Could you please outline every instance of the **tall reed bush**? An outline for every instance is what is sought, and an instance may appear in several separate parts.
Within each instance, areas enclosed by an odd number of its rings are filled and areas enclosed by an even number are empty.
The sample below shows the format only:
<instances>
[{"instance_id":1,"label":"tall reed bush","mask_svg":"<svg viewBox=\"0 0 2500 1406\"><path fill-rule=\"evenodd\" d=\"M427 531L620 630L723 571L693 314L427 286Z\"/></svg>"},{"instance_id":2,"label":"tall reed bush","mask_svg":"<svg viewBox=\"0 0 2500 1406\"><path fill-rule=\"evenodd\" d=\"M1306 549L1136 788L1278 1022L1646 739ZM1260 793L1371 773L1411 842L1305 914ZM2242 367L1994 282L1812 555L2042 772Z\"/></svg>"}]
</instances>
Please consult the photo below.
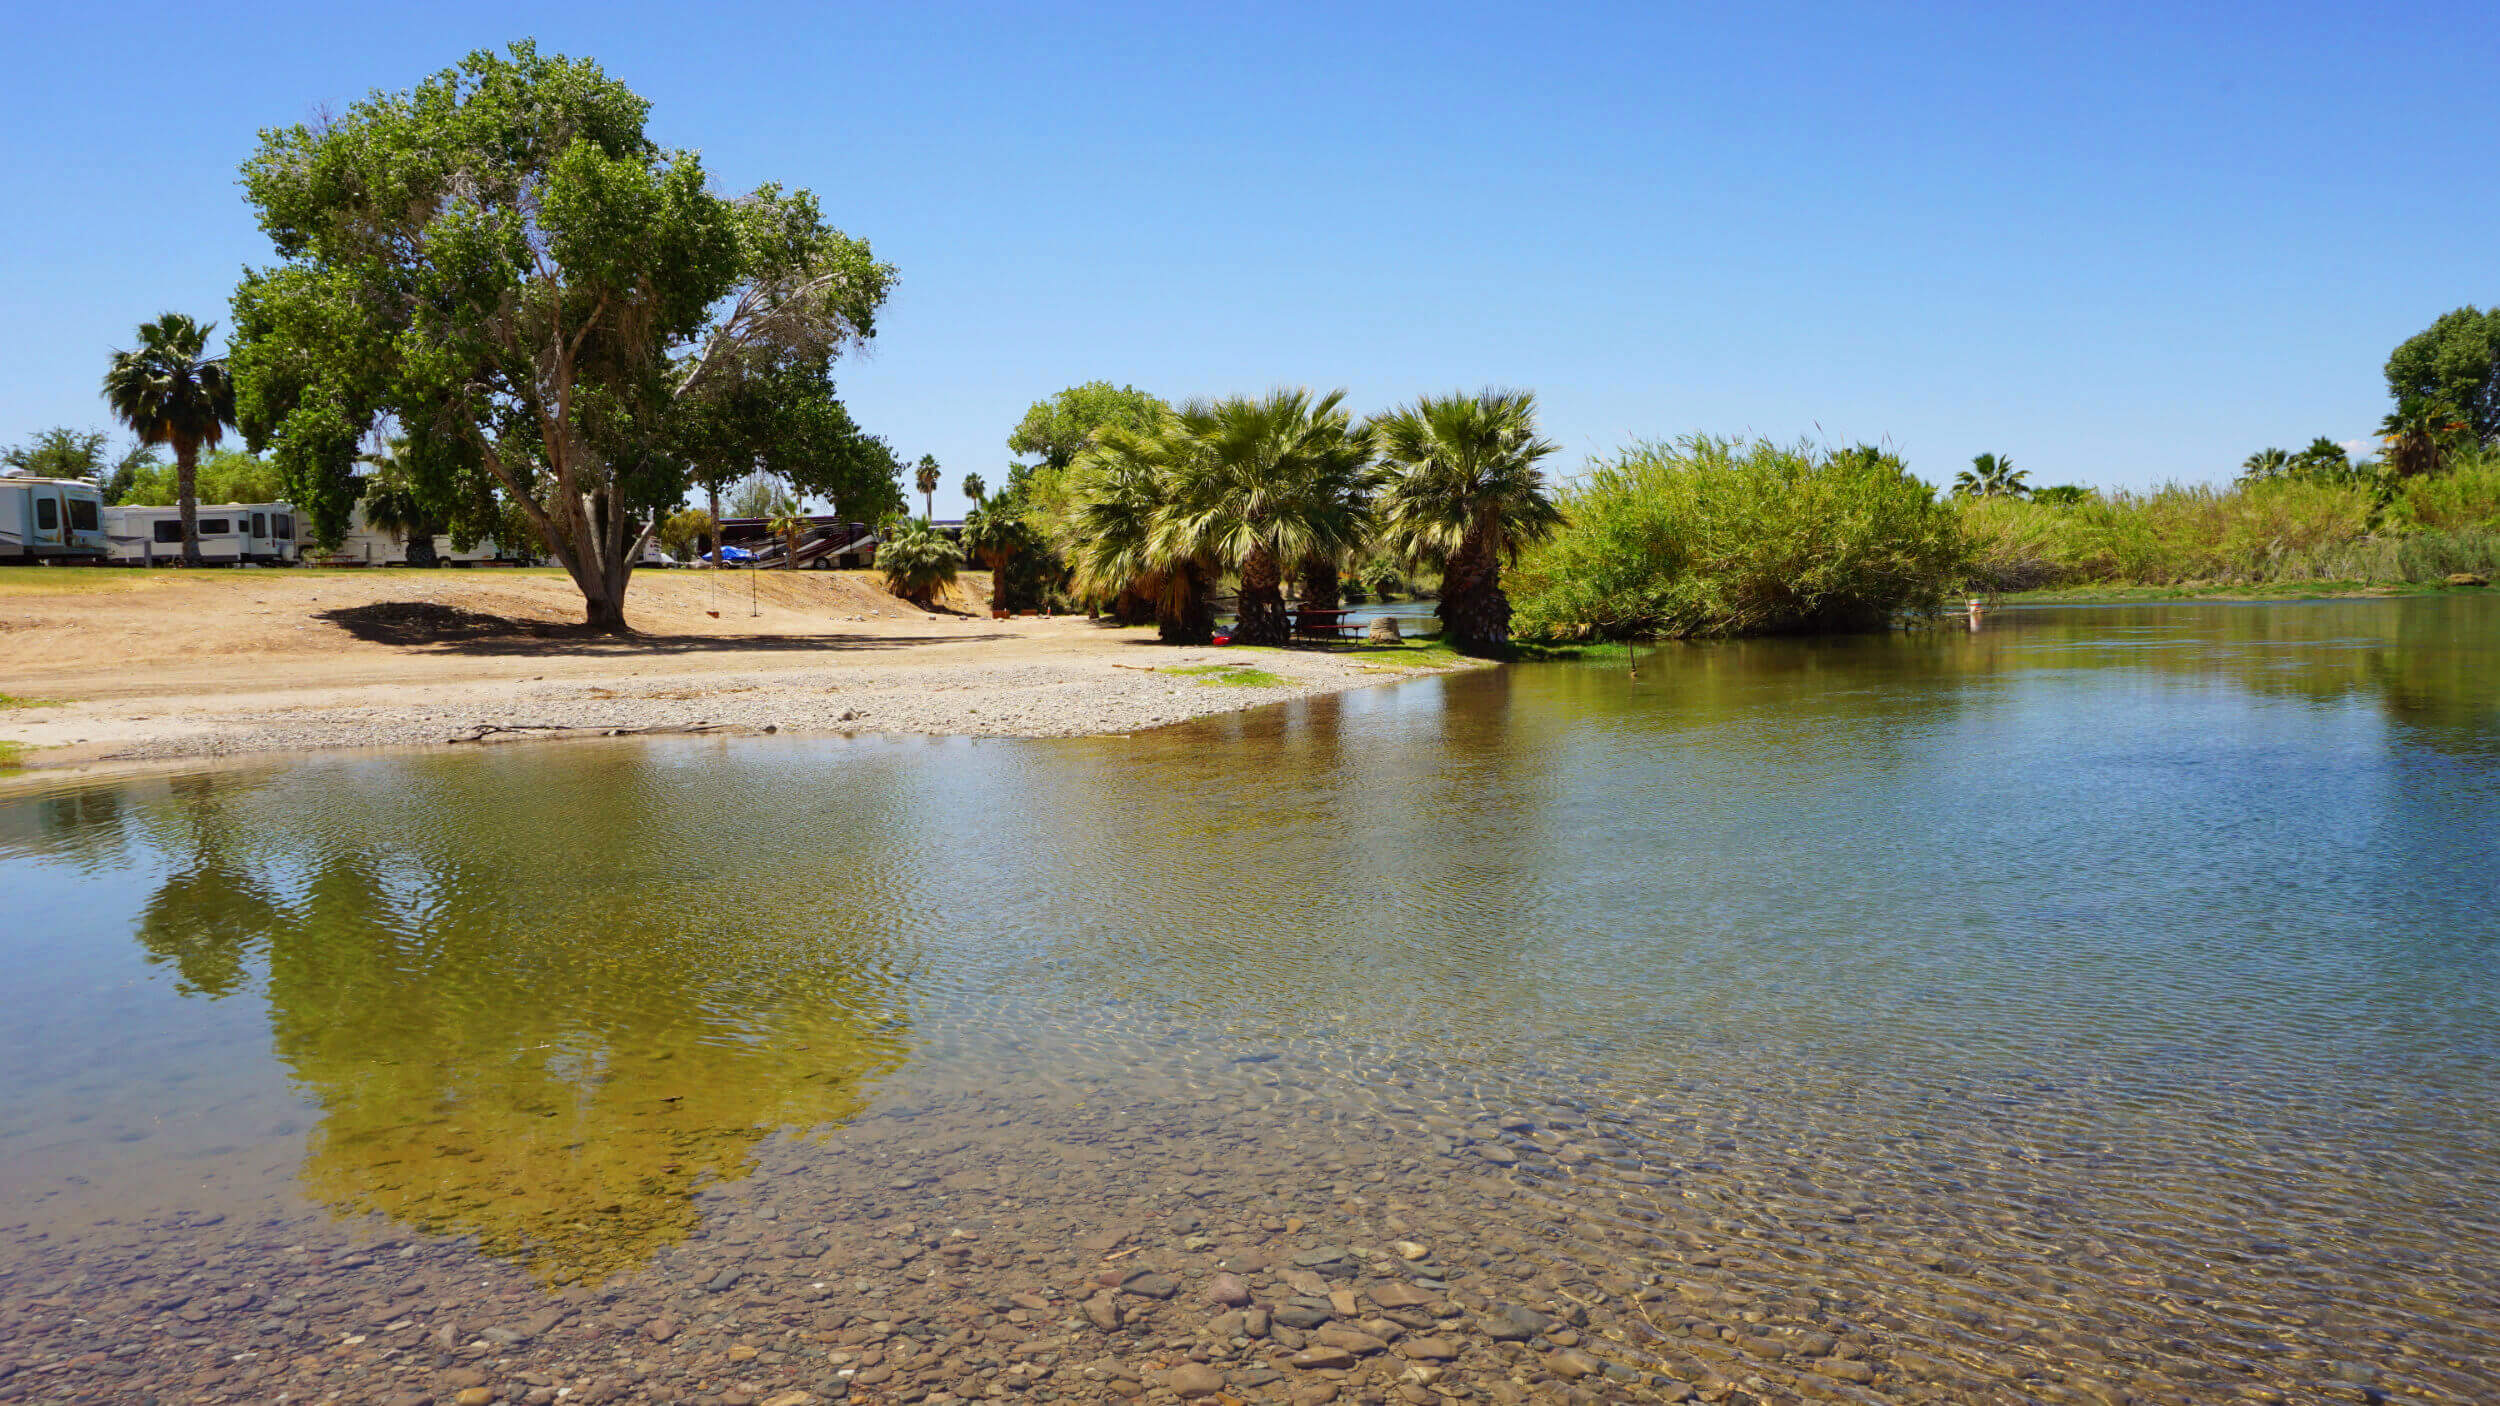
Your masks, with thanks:
<instances>
[{"instance_id":1,"label":"tall reed bush","mask_svg":"<svg viewBox=\"0 0 2500 1406\"><path fill-rule=\"evenodd\" d=\"M1694 435L1666 443L1642 443L1594 464L1586 478L1560 498L1568 526L1526 555L1512 578L1519 631L1529 636L1699 636L1882 629L1903 611L1933 610L1967 575L1967 547L1957 514L1890 455L1864 448L1825 453L1810 446Z\"/></svg>"}]
</instances>

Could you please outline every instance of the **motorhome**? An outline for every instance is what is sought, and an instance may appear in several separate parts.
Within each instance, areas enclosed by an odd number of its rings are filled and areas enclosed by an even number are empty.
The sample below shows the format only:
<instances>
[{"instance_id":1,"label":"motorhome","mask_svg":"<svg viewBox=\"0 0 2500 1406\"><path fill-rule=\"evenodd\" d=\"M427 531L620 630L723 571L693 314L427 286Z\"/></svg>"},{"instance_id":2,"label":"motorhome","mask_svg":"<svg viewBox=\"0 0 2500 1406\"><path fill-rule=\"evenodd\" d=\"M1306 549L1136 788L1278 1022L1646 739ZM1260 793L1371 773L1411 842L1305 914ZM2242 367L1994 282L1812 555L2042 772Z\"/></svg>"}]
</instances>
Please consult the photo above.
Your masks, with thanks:
<instances>
[{"instance_id":1,"label":"motorhome","mask_svg":"<svg viewBox=\"0 0 2500 1406\"><path fill-rule=\"evenodd\" d=\"M404 535L375 528L367 522L361 501L352 507L348 527L336 548L324 549L307 542L303 559L309 563L328 566L403 566L407 564L407 541ZM457 550L448 534L437 534L434 539L439 563L464 566L508 559L492 539L481 539L465 551Z\"/></svg>"},{"instance_id":2,"label":"motorhome","mask_svg":"<svg viewBox=\"0 0 2500 1406\"><path fill-rule=\"evenodd\" d=\"M0 561L97 560L105 556L106 548L101 489L91 481L22 477L0 478Z\"/></svg>"},{"instance_id":3,"label":"motorhome","mask_svg":"<svg viewBox=\"0 0 2500 1406\"><path fill-rule=\"evenodd\" d=\"M202 561L216 564L285 564L297 560L297 512L289 503L200 504L194 509ZM122 564L146 565L179 563L183 556L181 513L177 506L117 505L103 509L104 526L110 539L110 560Z\"/></svg>"}]
</instances>

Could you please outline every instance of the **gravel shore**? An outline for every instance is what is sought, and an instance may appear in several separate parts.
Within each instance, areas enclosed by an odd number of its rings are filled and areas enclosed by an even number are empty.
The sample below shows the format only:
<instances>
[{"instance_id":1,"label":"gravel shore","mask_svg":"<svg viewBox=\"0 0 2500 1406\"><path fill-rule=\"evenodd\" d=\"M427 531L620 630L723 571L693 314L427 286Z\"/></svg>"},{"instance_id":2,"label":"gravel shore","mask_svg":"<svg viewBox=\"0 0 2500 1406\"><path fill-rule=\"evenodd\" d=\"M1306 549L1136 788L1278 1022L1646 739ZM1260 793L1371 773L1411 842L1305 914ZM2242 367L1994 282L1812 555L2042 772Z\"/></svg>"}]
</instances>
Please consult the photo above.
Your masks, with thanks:
<instances>
[{"instance_id":1,"label":"gravel shore","mask_svg":"<svg viewBox=\"0 0 2500 1406\"><path fill-rule=\"evenodd\" d=\"M495 743L576 735L701 730L729 733L889 733L1037 737L1124 733L1297 698L1442 672L1458 666L1386 664L1362 655L1208 648L1153 652L1151 665L1088 656L889 664L852 662L706 674L679 671L442 684L418 688L389 685L261 694L175 704L153 699L113 700L23 712L9 721L36 765L121 762L278 752L487 741ZM1275 682L1233 682L1243 670L1269 675Z\"/></svg>"}]
</instances>

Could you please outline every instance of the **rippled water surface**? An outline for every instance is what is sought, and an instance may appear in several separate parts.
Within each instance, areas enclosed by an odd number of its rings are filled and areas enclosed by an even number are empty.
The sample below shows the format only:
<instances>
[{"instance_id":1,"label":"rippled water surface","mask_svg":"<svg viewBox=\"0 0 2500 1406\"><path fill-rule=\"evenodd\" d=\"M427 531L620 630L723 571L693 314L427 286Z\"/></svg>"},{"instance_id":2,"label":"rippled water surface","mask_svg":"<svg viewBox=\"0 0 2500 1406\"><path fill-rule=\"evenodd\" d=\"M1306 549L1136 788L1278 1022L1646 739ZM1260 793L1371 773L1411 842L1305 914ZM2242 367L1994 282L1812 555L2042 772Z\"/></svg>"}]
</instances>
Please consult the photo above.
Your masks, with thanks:
<instances>
[{"instance_id":1,"label":"rippled water surface","mask_svg":"<svg viewBox=\"0 0 2500 1406\"><path fill-rule=\"evenodd\" d=\"M2008 610L1974 633L1687 646L1412 682L1127 737L1057 741L699 739L307 760L1 796L0 1399L448 1399L472 1379L512 1399L1061 1399L1195 1390L1192 1356L1241 1399L2120 1401L2500 1400L2500 603L2430 600ZM1263 1337L1204 1298L1227 1270L1277 1319Z\"/></svg>"}]
</instances>

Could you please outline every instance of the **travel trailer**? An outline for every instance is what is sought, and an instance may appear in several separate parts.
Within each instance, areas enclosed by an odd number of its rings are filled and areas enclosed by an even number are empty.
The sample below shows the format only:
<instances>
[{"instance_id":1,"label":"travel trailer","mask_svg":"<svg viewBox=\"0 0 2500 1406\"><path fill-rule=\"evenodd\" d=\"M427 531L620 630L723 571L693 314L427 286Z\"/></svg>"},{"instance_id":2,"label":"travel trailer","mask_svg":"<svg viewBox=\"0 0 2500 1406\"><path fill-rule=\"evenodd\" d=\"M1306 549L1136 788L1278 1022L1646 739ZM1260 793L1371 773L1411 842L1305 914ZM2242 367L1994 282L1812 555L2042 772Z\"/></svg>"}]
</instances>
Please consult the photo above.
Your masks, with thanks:
<instances>
[{"instance_id":1,"label":"travel trailer","mask_svg":"<svg viewBox=\"0 0 2500 1406\"><path fill-rule=\"evenodd\" d=\"M337 547L325 550L308 543L303 558L307 563L330 566L404 566L407 562L406 540L402 535L377 529L367 523L362 502L353 506L348 528ZM445 565L466 565L507 559L492 539L479 541L466 551L457 551L448 534L436 534L435 541L438 560Z\"/></svg>"},{"instance_id":2,"label":"travel trailer","mask_svg":"<svg viewBox=\"0 0 2500 1406\"><path fill-rule=\"evenodd\" d=\"M198 504L195 511L202 561L217 564L285 564L297 560L297 511L287 503ZM183 556L180 508L173 506L119 505L103 509L104 526L110 539L109 560L119 564L145 565L178 563Z\"/></svg>"},{"instance_id":3,"label":"travel trailer","mask_svg":"<svg viewBox=\"0 0 2500 1406\"><path fill-rule=\"evenodd\" d=\"M0 479L0 561L99 560L106 554L106 535L102 519L102 493L96 484L88 481L23 477Z\"/></svg>"}]
</instances>

